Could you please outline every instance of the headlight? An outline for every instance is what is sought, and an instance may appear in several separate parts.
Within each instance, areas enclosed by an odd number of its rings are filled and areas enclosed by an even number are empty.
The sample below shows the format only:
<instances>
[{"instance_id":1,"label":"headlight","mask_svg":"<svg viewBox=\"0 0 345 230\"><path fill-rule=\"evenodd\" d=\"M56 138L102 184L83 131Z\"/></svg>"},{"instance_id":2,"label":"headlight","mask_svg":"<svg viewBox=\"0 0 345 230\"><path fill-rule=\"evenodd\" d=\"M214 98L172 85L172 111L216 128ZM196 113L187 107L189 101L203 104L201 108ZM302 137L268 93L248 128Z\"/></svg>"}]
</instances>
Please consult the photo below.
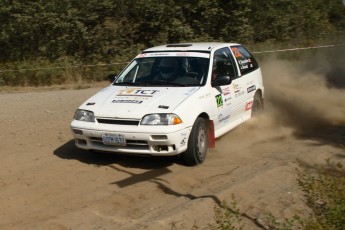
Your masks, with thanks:
<instances>
[{"instance_id":1,"label":"headlight","mask_svg":"<svg viewBox=\"0 0 345 230\"><path fill-rule=\"evenodd\" d=\"M181 124L182 122L182 121L177 115L173 114L148 114L143 119L142 118L141 125L172 125Z\"/></svg>"},{"instance_id":2,"label":"headlight","mask_svg":"<svg viewBox=\"0 0 345 230\"><path fill-rule=\"evenodd\" d=\"M94 113L90 111L78 109L75 114L74 119L76 120L88 122L95 122Z\"/></svg>"}]
</instances>

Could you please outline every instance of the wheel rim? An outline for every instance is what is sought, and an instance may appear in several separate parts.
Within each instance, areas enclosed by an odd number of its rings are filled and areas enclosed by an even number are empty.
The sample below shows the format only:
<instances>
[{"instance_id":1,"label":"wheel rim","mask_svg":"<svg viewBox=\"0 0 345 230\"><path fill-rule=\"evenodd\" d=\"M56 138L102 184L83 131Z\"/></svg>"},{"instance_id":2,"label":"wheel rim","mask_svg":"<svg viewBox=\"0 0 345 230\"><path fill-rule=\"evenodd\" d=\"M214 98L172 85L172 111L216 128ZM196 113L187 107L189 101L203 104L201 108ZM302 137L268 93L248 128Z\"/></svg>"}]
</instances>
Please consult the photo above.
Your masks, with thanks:
<instances>
[{"instance_id":1,"label":"wheel rim","mask_svg":"<svg viewBox=\"0 0 345 230\"><path fill-rule=\"evenodd\" d=\"M197 151L200 158L202 158L204 156L206 145L206 133L205 126L204 128L203 126L199 128L198 136L197 141L197 146L196 146L198 150L199 151Z\"/></svg>"}]
</instances>

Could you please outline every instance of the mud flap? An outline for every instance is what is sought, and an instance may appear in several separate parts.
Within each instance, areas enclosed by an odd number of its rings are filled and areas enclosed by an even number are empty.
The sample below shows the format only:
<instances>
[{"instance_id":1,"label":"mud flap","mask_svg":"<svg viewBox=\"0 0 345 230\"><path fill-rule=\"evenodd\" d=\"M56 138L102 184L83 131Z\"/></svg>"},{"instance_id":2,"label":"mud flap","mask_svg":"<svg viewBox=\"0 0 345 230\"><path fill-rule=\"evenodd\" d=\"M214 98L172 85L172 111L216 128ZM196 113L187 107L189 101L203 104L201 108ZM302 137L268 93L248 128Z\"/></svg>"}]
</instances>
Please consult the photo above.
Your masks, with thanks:
<instances>
[{"instance_id":1,"label":"mud flap","mask_svg":"<svg viewBox=\"0 0 345 230\"><path fill-rule=\"evenodd\" d=\"M213 120L209 120L208 123L208 148L215 148L215 137L214 128L214 124Z\"/></svg>"}]
</instances>

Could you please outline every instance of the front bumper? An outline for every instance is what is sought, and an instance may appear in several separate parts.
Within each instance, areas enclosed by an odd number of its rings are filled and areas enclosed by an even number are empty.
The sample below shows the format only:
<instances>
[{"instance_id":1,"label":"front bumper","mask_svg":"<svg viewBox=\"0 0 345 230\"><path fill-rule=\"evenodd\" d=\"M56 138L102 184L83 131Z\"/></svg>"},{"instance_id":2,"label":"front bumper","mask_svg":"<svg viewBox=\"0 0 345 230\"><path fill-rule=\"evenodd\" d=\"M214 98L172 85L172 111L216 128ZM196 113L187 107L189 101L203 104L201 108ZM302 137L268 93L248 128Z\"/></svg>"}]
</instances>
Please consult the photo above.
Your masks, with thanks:
<instances>
[{"instance_id":1,"label":"front bumper","mask_svg":"<svg viewBox=\"0 0 345 230\"><path fill-rule=\"evenodd\" d=\"M188 139L191 128L184 128L170 132L165 132L168 130L163 127L154 127L154 131L140 129L135 131L132 126L126 130L123 126L115 131L114 127L110 130L107 126L105 129L96 129L89 127L88 128L80 126L78 121L73 121L71 125L71 129L74 137L76 146L82 149L103 151L110 152L137 154L159 156L167 156L176 155L186 151L187 147ZM119 134L123 135L126 141L126 146L120 146L104 144L102 140L102 134Z\"/></svg>"}]
</instances>

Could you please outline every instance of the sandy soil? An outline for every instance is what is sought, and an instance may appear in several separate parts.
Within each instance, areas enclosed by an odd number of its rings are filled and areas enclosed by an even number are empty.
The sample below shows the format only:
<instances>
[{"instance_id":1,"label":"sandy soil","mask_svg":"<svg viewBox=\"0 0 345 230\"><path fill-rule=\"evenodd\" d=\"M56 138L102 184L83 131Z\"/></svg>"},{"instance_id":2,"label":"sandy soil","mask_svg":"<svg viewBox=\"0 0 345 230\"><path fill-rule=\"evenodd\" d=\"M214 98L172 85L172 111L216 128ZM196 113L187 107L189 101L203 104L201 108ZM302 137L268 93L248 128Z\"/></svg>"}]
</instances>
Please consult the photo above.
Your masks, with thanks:
<instances>
[{"instance_id":1,"label":"sandy soil","mask_svg":"<svg viewBox=\"0 0 345 230\"><path fill-rule=\"evenodd\" d=\"M59 90L0 94L0 152L1 156L0 171L0 229L161 229L210 229L209 224L214 223L214 208L221 206L223 201L231 202L234 194L238 207L245 215L244 222L247 229L262 229L259 223L263 224L268 212L280 219L298 214L305 214L309 211L304 202L303 195L298 186L296 169L300 160L311 166L315 164L326 164L325 160L345 162L345 85L343 81L345 61L337 61L337 67L321 58L314 57L314 63L307 62L295 64L268 59L262 64L266 87L266 110L263 116L251 120L216 141L216 149L211 149L204 164L196 167L185 167L178 157L142 157L92 153L75 148L69 126L75 110L86 99L98 91L100 87L78 90Z\"/></svg>"}]
</instances>

